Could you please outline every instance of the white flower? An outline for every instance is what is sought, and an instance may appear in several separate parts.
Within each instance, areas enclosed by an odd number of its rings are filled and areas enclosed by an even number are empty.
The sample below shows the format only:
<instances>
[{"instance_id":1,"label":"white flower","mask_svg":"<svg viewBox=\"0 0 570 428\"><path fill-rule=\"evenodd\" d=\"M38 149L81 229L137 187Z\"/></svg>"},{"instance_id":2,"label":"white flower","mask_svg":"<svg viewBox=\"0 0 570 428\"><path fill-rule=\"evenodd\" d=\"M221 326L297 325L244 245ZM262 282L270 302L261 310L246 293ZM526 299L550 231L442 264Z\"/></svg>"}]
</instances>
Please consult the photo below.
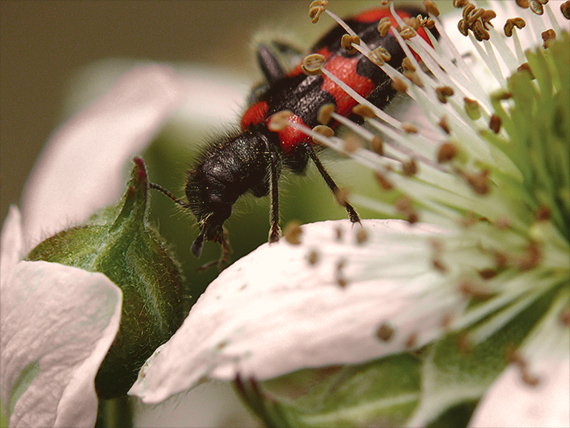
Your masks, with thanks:
<instances>
[{"instance_id":1,"label":"white flower","mask_svg":"<svg viewBox=\"0 0 570 428\"><path fill-rule=\"evenodd\" d=\"M459 24L470 40L472 53L463 57L433 15L442 38L431 40L433 48L417 36L406 41L394 30L403 47L418 52L429 73L411 56L406 75L382 65L388 75L403 84L422 116L411 118L412 124L402 123L352 95L374 112L366 130L337 115L332 115L369 143L377 143L379 134L385 139L382 154L290 124L373 170L387 198L380 200L354 196L353 201L402 220L364 220L362 229L349 227L348 222L327 222L303 226L299 245L294 236L273 246L266 245L231 266L214 281L192 309L181 329L150 358L130 392L148 403L157 403L209 379L234 380L247 402L266 423L276 425L388 425L423 426L443 420L465 426L477 406L470 426L564 426L570 418L569 344L570 254L568 222L570 215L568 66L568 21L561 24L554 17L563 2L529 2L534 13L511 2L492 2L495 11L522 14L527 27L506 39L502 23L490 12L463 4L468 24ZM480 61L487 67L483 74L495 82L477 81L474 70ZM368 54L367 46L353 46ZM547 39L548 49L537 46ZM525 57L522 48L532 47Z\"/></svg>"},{"instance_id":2,"label":"white flower","mask_svg":"<svg viewBox=\"0 0 570 428\"><path fill-rule=\"evenodd\" d=\"M174 73L165 66L155 66L133 69L105 96L66 123L50 140L29 181L23 196L23 223L17 207L12 207L2 229L1 278L1 361L0 372L1 382L2 426L9 421L10 427L71 427L86 427L95 425L97 406L94 378L118 330L121 316L122 294L119 288L104 275L54 263L24 260L28 251L43 238L72 225L81 223L96 210L116 201L123 191L123 169L127 160L146 146L164 118L179 102L183 91Z\"/></svg>"}]
</instances>

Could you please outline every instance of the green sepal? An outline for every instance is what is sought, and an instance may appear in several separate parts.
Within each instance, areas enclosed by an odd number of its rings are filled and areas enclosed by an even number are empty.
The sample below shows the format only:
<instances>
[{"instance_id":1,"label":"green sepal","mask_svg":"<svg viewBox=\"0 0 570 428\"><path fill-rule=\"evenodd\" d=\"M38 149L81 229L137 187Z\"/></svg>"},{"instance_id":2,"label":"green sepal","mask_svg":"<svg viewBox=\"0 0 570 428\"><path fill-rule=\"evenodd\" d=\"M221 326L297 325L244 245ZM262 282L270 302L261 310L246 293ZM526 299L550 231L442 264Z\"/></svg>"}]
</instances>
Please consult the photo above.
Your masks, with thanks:
<instances>
[{"instance_id":1,"label":"green sepal","mask_svg":"<svg viewBox=\"0 0 570 428\"><path fill-rule=\"evenodd\" d=\"M94 215L83 225L62 231L42 242L29 253L28 260L42 260L77 267L88 271L104 273L123 291L123 304L120 329L96 377L96 389L100 398L109 399L125 395L137 378L138 370L155 349L169 339L183 322L183 300L185 289L179 265L173 258L156 231L147 224L148 200L148 180L143 159L135 158L135 163L127 189L120 203L116 206L104 209Z\"/></svg>"}]
</instances>

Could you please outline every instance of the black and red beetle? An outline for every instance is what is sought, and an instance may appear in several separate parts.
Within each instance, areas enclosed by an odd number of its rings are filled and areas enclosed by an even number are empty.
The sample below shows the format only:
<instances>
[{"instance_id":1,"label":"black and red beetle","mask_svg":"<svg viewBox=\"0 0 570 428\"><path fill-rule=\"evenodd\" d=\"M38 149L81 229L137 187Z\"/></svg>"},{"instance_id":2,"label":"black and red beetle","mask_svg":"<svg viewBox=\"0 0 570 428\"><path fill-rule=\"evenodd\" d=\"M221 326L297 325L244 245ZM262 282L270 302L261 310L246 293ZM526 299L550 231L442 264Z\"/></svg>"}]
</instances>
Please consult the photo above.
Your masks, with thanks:
<instances>
[{"instance_id":1,"label":"black and red beetle","mask_svg":"<svg viewBox=\"0 0 570 428\"><path fill-rule=\"evenodd\" d=\"M233 205L242 194L250 192L257 197L270 195L271 202L269 242L279 240L278 183L283 168L298 174L303 173L311 159L331 190L337 192L337 186L320 161L311 138L291 127L279 132L273 132L268 129L268 119L277 112L288 110L293 113L292 120L312 128L319 125L317 117L322 106L333 103L338 114L349 116L357 102L326 76L304 74L300 65L289 71L285 70L269 47L261 44L257 52L258 61L267 82L252 93L250 105L241 118L241 131L210 143L187 175L185 191L187 202L179 201L158 185L152 186L166 193L184 207L190 209L197 219L200 231L191 248L194 255L199 258L205 240L222 244L224 259L228 241L222 224L230 217ZM326 60L324 67L380 108L385 108L397 92L392 87L392 82L381 69L360 53L350 53L341 46L341 39L346 32L342 27L337 26L325 34L309 51L323 55ZM400 70L405 54L394 36L389 33L382 38L377 28L380 19L391 16L390 10L383 8L366 11L345 21L372 50L381 46L391 54L388 64ZM352 223L360 222L358 214L348 202L342 202ZM419 11L406 8L397 10L402 18L416 17ZM282 44L270 45L285 50L295 51ZM420 28L420 34L427 39L424 30Z\"/></svg>"}]
</instances>

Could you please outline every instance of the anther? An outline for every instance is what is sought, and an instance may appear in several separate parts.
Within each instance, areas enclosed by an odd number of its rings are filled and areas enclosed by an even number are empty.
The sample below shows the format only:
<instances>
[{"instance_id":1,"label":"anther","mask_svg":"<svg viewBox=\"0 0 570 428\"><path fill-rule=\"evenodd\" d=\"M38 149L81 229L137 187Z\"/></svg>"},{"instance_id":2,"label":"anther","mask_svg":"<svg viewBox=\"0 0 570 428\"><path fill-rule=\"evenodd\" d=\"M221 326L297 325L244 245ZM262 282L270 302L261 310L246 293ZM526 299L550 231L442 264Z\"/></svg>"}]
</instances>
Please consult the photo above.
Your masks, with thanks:
<instances>
[{"instance_id":1,"label":"anther","mask_svg":"<svg viewBox=\"0 0 570 428\"><path fill-rule=\"evenodd\" d=\"M301 243L302 229L299 222L295 221L290 221L286 226L284 230L284 237L287 242L292 245L300 245Z\"/></svg>"},{"instance_id":2,"label":"anther","mask_svg":"<svg viewBox=\"0 0 570 428\"><path fill-rule=\"evenodd\" d=\"M401 125L401 129L405 132L409 134L417 134L419 131L417 127L413 124L408 122L403 122Z\"/></svg>"},{"instance_id":3,"label":"anther","mask_svg":"<svg viewBox=\"0 0 570 428\"><path fill-rule=\"evenodd\" d=\"M373 110L373 109L366 105L361 104L357 104L352 110L352 112L364 118L373 118L376 116Z\"/></svg>"},{"instance_id":4,"label":"anther","mask_svg":"<svg viewBox=\"0 0 570 428\"><path fill-rule=\"evenodd\" d=\"M464 177L469 185L470 185L473 191L478 195L485 195L489 193L490 189L488 181L488 176L489 172L488 170L484 170L480 172L475 174L464 173Z\"/></svg>"},{"instance_id":5,"label":"anther","mask_svg":"<svg viewBox=\"0 0 570 428\"><path fill-rule=\"evenodd\" d=\"M453 0L453 6L456 8L462 8L469 4L470 4L468 0Z\"/></svg>"},{"instance_id":6,"label":"anther","mask_svg":"<svg viewBox=\"0 0 570 428\"><path fill-rule=\"evenodd\" d=\"M386 191L390 191L393 190L394 186L392 182L386 178L386 176L382 173L378 171L375 171L374 176L376 180L379 184L382 189Z\"/></svg>"},{"instance_id":7,"label":"anther","mask_svg":"<svg viewBox=\"0 0 570 428\"><path fill-rule=\"evenodd\" d=\"M476 120L480 118L481 116L480 107L478 101L465 97L464 100L464 107L467 114L472 120Z\"/></svg>"},{"instance_id":8,"label":"anther","mask_svg":"<svg viewBox=\"0 0 570 428\"><path fill-rule=\"evenodd\" d=\"M459 291L465 296L470 298L474 298L480 300L485 300L490 298L493 294L492 292L480 284L476 284L468 280L463 280L459 286Z\"/></svg>"},{"instance_id":9,"label":"anther","mask_svg":"<svg viewBox=\"0 0 570 428\"><path fill-rule=\"evenodd\" d=\"M341 259L337 262L336 269L336 281L338 285L342 288L347 287L345 286L349 283L348 282L344 275L343 270L346 264L346 260L345 259Z\"/></svg>"},{"instance_id":10,"label":"anther","mask_svg":"<svg viewBox=\"0 0 570 428\"><path fill-rule=\"evenodd\" d=\"M530 4L530 0L516 0L517 5L522 8L525 8L523 9L529 8Z\"/></svg>"},{"instance_id":11,"label":"anther","mask_svg":"<svg viewBox=\"0 0 570 428\"><path fill-rule=\"evenodd\" d=\"M459 31L462 35L467 37L468 35L468 29L467 23L465 19L461 19L458 23L458 29Z\"/></svg>"},{"instance_id":12,"label":"anther","mask_svg":"<svg viewBox=\"0 0 570 428\"><path fill-rule=\"evenodd\" d=\"M380 20L378 24L377 29L380 34L381 37L385 37L390 29L391 29L392 25L391 19L387 17L385 17Z\"/></svg>"},{"instance_id":13,"label":"anther","mask_svg":"<svg viewBox=\"0 0 570 428\"><path fill-rule=\"evenodd\" d=\"M332 137L334 134L334 130L331 128L325 125L317 125L312 129L313 131L322 135L328 138ZM323 145L319 141L313 138L313 142L318 145Z\"/></svg>"},{"instance_id":14,"label":"anther","mask_svg":"<svg viewBox=\"0 0 570 428\"><path fill-rule=\"evenodd\" d=\"M405 342L405 345L406 349L411 349L415 347L418 341L418 336L419 336L417 332L412 332L408 337Z\"/></svg>"},{"instance_id":15,"label":"anther","mask_svg":"<svg viewBox=\"0 0 570 428\"><path fill-rule=\"evenodd\" d=\"M317 23L319 19L321 14L323 13L325 9L328 4L328 0L315 0L310 4L309 9L309 16L311 19L312 23Z\"/></svg>"},{"instance_id":16,"label":"anther","mask_svg":"<svg viewBox=\"0 0 570 428\"><path fill-rule=\"evenodd\" d=\"M469 354L473 351L473 346L469 339L468 335L463 333L463 334L458 335L457 340L457 345L460 352L464 354Z\"/></svg>"},{"instance_id":17,"label":"anther","mask_svg":"<svg viewBox=\"0 0 570 428\"><path fill-rule=\"evenodd\" d=\"M401 37L405 40L407 40L417 35L417 33L415 29L409 26L407 26L401 30L400 33Z\"/></svg>"},{"instance_id":18,"label":"anther","mask_svg":"<svg viewBox=\"0 0 570 428\"><path fill-rule=\"evenodd\" d=\"M370 143L370 146L371 150L381 156L383 156L384 152L383 147L383 140L381 136L377 135L375 135L372 139Z\"/></svg>"},{"instance_id":19,"label":"anther","mask_svg":"<svg viewBox=\"0 0 570 428\"><path fill-rule=\"evenodd\" d=\"M553 29L549 29L545 31L541 33L541 35L544 42L543 47L546 49L548 46L550 40L555 40L556 38L556 34L554 30Z\"/></svg>"},{"instance_id":20,"label":"anther","mask_svg":"<svg viewBox=\"0 0 570 428\"><path fill-rule=\"evenodd\" d=\"M318 75L322 74L322 66L325 64L326 60L324 56L320 54L310 54L304 58L301 67L302 71L307 75Z\"/></svg>"},{"instance_id":21,"label":"anther","mask_svg":"<svg viewBox=\"0 0 570 428\"><path fill-rule=\"evenodd\" d=\"M283 110L271 116L268 122L268 129L273 132L278 132L282 131L289 126L289 118L294 114L288 110Z\"/></svg>"},{"instance_id":22,"label":"anther","mask_svg":"<svg viewBox=\"0 0 570 428\"><path fill-rule=\"evenodd\" d=\"M412 72L416 71L416 68L410 59L411 58L405 57L402 62L402 66L403 70L412 71Z\"/></svg>"},{"instance_id":23,"label":"anther","mask_svg":"<svg viewBox=\"0 0 570 428\"><path fill-rule=\"evenodd\" d=\"M383 59L385 61L390 61L391 59L391 55L388 51L388 50L381 46L380 46L370 52L373 53L374 53L374 55L379 57Z\"/></svg>"},{"instance_id":24,"label":"anther","mask_svg":"<svg viewBox=\"0 0 570 428\"><path fill-rule=\"evenodd\" d=\"M320 260L321 259L321 255L319 251L315 249L311 249L308 254L307 252L306 258L307 262L311 265L313 266L317 264Z\"/></svg>"},{"instance_id":25,"label":"anther","mask_svg":"<svg viewBox=\"0 0 570 428\"><path fill-rule=\"evenodd\" d=\"M434 16L439 16L440 12L437 6L433 1L429 0L424 0L423 3L428 13Z\"/></svg>"},{"instance_id":26,"label":"anther","mask_svg":"<svg viewBox=\"0 0 570 428\"><path fill-rule=\"evenodd\" d=\"M361 245L369 241L369 233L366 229L361 227L357 229L355 235L357 245Z\"/></svg>"},{"instance_id":27,"label":"anther","mask_svg":"<svg viewBox=\"0 0 570 428\"><path fill-rule=\"evenodd\" d=\"M560 7L561 12L566 19L570 20L570 0L568 0L561 4Z\"/></svg>"},{"instance_id":28,"label":"anther","mask_svg":"<svg viewBox=\"0 0 570 428\"><path fill-rule=\"evenodd\" d=\"M319 109L319 110L317 118L318 122L324 125L328 124L331 121L332 117L332 113L333 113L335 109L335 105L333 104L327 104L323 106Z\"/></svg>"},{"instance_id":29,"label":"anther","mask_svg":"<svg viewBox=\"0 0 570 428\"><path fill-rule=\"evenodd\" d=\"M510 38L513 34L513 31L514 27L521 29L525 27L526 26L526 22L523 18L518 17L514 18L511 18L506 21L504 28L505 35Z\"/></svg>"},{"instance_id":30,"label":"anther","mask_svg":"<svg viewBox=\"0 0 570 428\"><path fill-rule=\"evenodd\" d=\"M416 72L408 71L410 70L405 70L402 74L418 87L423 88L424 86L421 80Z\"/></svg>"},{"instance_id":31,"label":"anther","mask_svg":"<svg viewBox=\"0 0 570 428\"><path fill-rule=\"evenodd\" d=\"M351 54L354 54L358 52L354 47L353 44L358 45L360 45L360 39L357 35L353 35L345 34L341 39L341 47Z\"/></svg>"},{"instance_id":32,"label":"anther","mask_svg":"<svg viewBox=\"0 0 570 428\"><path fill-rule=\"evenodd\" d=\"M458 149L456 144L449 142L444 142L439 147L437 155L437 159L438 163L444 163L452 161L456 156L458 152Z\"/></svg>"},{"instance_id":33,"label":"anther","mask_svg":"<svg viewBox=\"0 0 570 428\"><path fill-rule=\"evenodd\" d=\"M449 135L451 132L448 122L447 116L442 116L439 122L438 121L438 126L447 134Z\"/></svg>"},{"instance_id":34,"label":"anther","mask_svg":"<svg viewBox=\"0 0 570 428\"><path fill-rule=\"evenodd\" d=\"M353 136L349 136L343 140L343 148L342 146L343 151L349 154L351 154L355 152L362 147L362 145L361 141L357 138Z\"/></svg>"},{"instance_id":35,"label":"anther","mask_svg":"<svg viewBox=\"0 0 570 428\"><path fill-rule=\"evenodd\" d=\"M546 206L541 206L535 213L535 217L538 222L541 222L549 220L551 216L551 210L550 208Z\"/></svg>"},{"instance_id":36,"label":"anther","mask_svg":"<svg viewBox=\"0 0 570 428\"><path fill-rule=\"evenodd\" d=\"M530 3L530 7L531 11L537 15L543 15L544 11L544 9L543 4L536 0L531 0Z\"/></svg>"},{"instance_id":37,"label":"anther","mask_svg":"<svg viewBox=\"0 0 570 428\"><path fill-rule=\"evenodd\" d=\"M443 86L441 87L437 87L436 90L437 95L439 100L442 104L446 104L447 103L447 99L454 94L454 91L452 87L448 86Z\"/></svg>"},{"instance_id":38,"label":"anther","mask_svg":"<svg viewBox=\"0 0 570 428\"><path fill-rule=\"evenodd\" d=\"M529 73L531 77L531 79L535 79L535 77L530 66L527 62L526 62L522 64L517 68L517 72L521 72L524 71Z\"/></svg>"},{"instance_id":39,"label":"anther","mask_svg":"<svg viewBox=\"0 0 570 428\"><path fill-rule=\"evenodd\" d=\"M412 28L417 31L417 30L420 26L417 18L404 18L403 20L406 25Z\"/></svg>"},{"instance_id":40,"label":"anther","mask_svg":"<svg viewBox=\"0 0 570 428\"><path fill-rule=\"evenodd\" d=\"M384 323L377 329L376 334L377 338L381 340L383 342L389 342L392 338L393 337L395 332L393 327L391 327L388 323Z\"/></svg>"},{"instance_id":41,"label":"anther","mask_svg":"<svg viewBox=\"0 0 570 428\"><path fill-rule=\"evenodd\" d=\"M408 85L401 79L399 77L395 77L392 81L392 88L398 92L402 93L406 93L408 89Z\"/></svg>"},{"instance_id":42,"label":"anther","mask_svg":"<svg viewBox=\"0 0 570 428\"><path fill-rule=\"evenodd\" d=\"M500 133L501 125L501 119L498 115L494 114L493 114L490 119L489 128L496 134Z\"/></svg>"},{"instance_id":43,"label":"anther","mask_svg":"<svg viewBox=\"0 0 570 428\"><path fill-rule=\"evenodd\" d=\"M338 226L339 227L335 228L335 239L337 242L341 242L343 237L343 231L342 227Z\"/></svg>"},{"instance_id":44,"label":"anther","mask_svg":"<svg viewBox=\"0 0 570 428\"><path fill-rule=\"evenodd\" d=\"M412 158L408 161L406 161L402 162L402 171L403 175L408 177L413 176L417 174L418 168L416 160Z\"/></svg>"},{"instance_id":45,"label":"anther","mask_svg":"<svg viewBox=\"0 0 570 428\"><path fill-rule=\"evenodd\" d=\"M520 271L525 271L530 270L534 268L539 264L542 259L542 252L540 248L536 242L531 242L527 247L525 252L519 259L517 263L518 267Z\"/></svg>"}]
</instances>

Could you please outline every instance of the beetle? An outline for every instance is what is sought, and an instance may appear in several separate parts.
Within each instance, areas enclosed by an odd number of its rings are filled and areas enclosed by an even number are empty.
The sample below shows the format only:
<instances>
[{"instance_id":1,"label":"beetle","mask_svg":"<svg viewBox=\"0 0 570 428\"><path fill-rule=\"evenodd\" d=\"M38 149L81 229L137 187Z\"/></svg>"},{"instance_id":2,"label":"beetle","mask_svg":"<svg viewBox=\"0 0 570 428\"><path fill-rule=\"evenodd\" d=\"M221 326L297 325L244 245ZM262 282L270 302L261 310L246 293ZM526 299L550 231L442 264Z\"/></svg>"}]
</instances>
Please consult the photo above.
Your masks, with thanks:
<instances>
[{"instance_id":1,"label":"beetle","mask_svg":"<svg viewBox=\"0 0 570 428\"><path fill-rule=\"evenodd\" d=\"M223 225L230 216L235 202L244 194L250 193L257 197L271 196L269 243L280 239L278 191L279 178L284 169L302 175L311 160L333 193L337 193L339 188L320 161L313 140L290 126L279 132L269 130L268 121L276 113L286 110L293 112L289 120L311 127L319 126L318 117L320 107L333 103L338 114L349 117L357 102L325 75L307 75L302 71L301 64L288 71L281 65L274 52L275 48L291 53L296 51L284 44L276 43L271 46L260 44L257 50L257 59L267 83L253 91L247 108L241 118L239 131L224 136L208 144L188 173L185 189L187 202L182 202L156 184L151 186L162 191L196 216L200 231L190 248L195 257L200 257L205 240L222 244L222 262L226 257L230 247ZM396 94L391 81L382 70L359 52L351 53L341 47L341 39L346 32L342 27L336 26L319 39L309 52L324 55L326 68L379 108L385 108ZM405 54L394 36L389 33L382 38L377 28L380 19L391 16L389 9L379 8L364 12L345 21L371 49L382 47L391 54L388 64L400 70ZM346 201L341 201L352 224L361 222L354 208ZM422 12L408 8L401 8L396 12L402 17L414 17Z\"/></svg>"}]
</instances>

